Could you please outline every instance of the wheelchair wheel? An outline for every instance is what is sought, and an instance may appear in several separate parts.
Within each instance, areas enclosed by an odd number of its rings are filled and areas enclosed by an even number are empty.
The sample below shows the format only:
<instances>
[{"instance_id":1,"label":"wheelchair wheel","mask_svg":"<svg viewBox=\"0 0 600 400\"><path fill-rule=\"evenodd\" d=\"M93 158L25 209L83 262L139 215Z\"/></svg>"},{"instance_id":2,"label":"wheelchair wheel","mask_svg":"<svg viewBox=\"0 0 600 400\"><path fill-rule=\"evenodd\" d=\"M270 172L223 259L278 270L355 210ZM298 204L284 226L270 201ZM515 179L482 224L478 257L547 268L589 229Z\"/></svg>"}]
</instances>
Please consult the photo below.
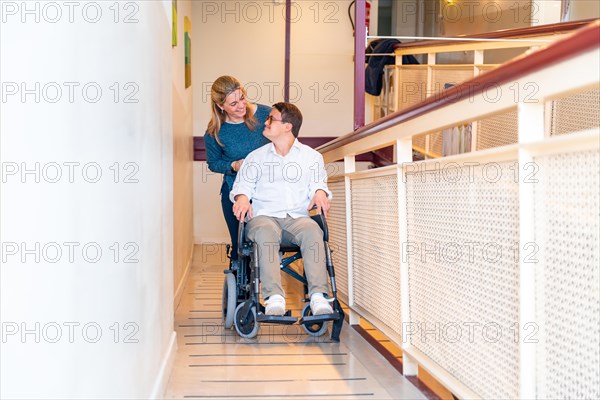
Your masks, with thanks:
<instances>
[{"instance_id":1,"label":"wheelchair wheel","mask_svg":"<svg viewBox=\"0 0 600 400\"><path fill-rule=\"evenodd\" d=\"M244 324L240 323L243 318L242 313L242 309L245 303L240 303L235 310L235 315L234 322L235 328L237 332L241 337L246 338L253 338L257 335L259 327L259 323L257 322L257 318L256 307L251 307L251 314L249 320Z\"/></svg>"},{"instance_id":2,"label":"wheelchair wheel","mask_svg":"<svg viewBox=\"0 0 600 400\"><path fill-rule=\"evenodd\" d=\"M228 272L225 276L222 294L222 314L224 326L226 329L230 329L233 325L236 305L236 280L234 274Z\"/></svg>"},{"instance_id":3,"label":"wheelchair wheel","mask_svg":"<svg viewBox=\"0 0 600 400\"><path fill-rule=\"evenodd\" d=\"M321 322L317 322L310 324L302 324L302 326L307 333L312 336L318 337L324 335L327 331L328 325L328 321ZM312 311L310 307L310 303L306 303L302 311L302 317L312 316Z\"/></svg>"}]
</instances>

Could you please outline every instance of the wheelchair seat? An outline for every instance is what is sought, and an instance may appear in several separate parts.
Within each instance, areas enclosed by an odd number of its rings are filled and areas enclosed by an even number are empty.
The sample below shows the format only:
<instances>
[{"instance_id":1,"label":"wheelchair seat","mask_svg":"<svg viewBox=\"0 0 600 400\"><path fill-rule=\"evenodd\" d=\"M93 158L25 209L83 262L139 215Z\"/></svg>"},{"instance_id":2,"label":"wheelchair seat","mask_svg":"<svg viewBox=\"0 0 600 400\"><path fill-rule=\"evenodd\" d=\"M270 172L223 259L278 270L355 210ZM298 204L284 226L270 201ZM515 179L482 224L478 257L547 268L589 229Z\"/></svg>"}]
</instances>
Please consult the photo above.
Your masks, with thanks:
<instances>
[{"instance_id":1,"label":"wheelchair seat","mask_svg":"<svg viewBox=\"0 0 600 400\"><path fill-rule=\"evenodd\" d=\"M338 342L344 318L344 313L337 299L337 291L335 283L335 275L329 245L329 234L326 219L321 213L311 216L322 230L325 249L326 266L330 280L333 303L333 313L329 314L313 316L308 299L308 283L305 277L289 267L294 261L303 258L299 246L280 246L279 252L287 256L281 258L280 270L304 284L304 300L306 304L303 309L301 318L293 317L289 309L283 316L264 315L264 307L260 302L259 283L255 276L260 276L256 245L245 237L245 222L240 222L238 230L238 260L231 263L231 268L225 271L225 280L223 294L223 318L225 327L230 329L233 324L240 337L252 338L257 335L260 323L292 324L299 322L307 333L312 336L322 336L327 330L329 321L333 321L331 339Z\"/></svg>"}]
</instances>

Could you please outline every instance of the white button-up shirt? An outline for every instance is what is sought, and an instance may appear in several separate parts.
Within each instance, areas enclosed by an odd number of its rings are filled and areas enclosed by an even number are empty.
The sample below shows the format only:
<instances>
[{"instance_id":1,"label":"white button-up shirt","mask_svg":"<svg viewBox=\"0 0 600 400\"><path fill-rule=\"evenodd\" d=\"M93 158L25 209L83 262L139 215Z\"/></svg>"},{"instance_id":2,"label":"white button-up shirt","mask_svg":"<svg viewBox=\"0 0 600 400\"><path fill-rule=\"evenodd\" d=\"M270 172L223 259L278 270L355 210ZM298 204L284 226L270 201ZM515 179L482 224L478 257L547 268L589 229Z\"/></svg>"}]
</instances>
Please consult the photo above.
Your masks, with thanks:
<instances>
[{"instance_id":1,"label":"white button-up shirt","mask_svg":"<svg viewBox=\"0 0 600 400\"><path fill-rule=\"evenodd\" d=\"M245 158L242 167L238 173L229 197L233 203L237 195L244 194L252 201L253 216L264 215L274 217L283 218L289 215L294 218L308 215L307 208L316 191L320 189L325 191L331 200L332 195L327 186L327 178L322 155L310 147L301 143L296 139L286 157L278 155L272 142L253 151Z\"/></svg>"}]
</instances>

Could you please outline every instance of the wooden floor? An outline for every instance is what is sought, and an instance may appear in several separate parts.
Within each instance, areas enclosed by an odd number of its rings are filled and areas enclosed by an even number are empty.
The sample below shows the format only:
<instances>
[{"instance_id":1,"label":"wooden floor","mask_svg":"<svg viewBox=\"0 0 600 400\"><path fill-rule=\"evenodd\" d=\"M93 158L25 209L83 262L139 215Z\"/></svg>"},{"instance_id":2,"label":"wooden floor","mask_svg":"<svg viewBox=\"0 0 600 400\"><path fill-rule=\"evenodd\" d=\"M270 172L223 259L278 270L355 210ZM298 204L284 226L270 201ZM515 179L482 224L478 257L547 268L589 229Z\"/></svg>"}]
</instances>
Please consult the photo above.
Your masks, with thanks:
<instances>
[{"instance_id":1,"label":"wooden floor","mask_svg":"<svg viewBox=\"0 0 600 400\"><path fill-rule=\"evenodd\" d=\"M286 399L425 399L422 393L400 374L369 344L354 330L345 324L342 332L340 344L330 341L330 332L321 337L308 336L298 324L289 326L261 324L258 336L253 339L241 339L233 329L224 329L221 319L221 294L223 283L223 271L228 263L223 253L214 254L214 249L196 245L193 265L180 303L176 311L175 324L178 341L178 350L165 397L171 399L180 398L229 399L253 398ZM301 286L293 279L287 277L284 281L287 305L296 316L301 313Z\"/></svg>"}]
</instances>

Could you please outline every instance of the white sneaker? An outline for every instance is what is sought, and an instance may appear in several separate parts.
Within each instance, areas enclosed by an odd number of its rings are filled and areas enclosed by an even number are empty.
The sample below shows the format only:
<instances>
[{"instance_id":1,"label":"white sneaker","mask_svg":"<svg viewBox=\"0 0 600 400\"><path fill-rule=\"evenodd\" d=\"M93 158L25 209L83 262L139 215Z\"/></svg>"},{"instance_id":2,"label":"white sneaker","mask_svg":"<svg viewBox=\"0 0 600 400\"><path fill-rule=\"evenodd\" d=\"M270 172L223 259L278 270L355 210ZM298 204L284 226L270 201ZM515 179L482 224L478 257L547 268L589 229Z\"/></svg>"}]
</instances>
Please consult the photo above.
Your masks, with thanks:
<instances>
[{"instance_id":1,"label":"white sneaker","mask_svg":"<svg viewBox=\"0 0 600 400\"><path fill-rule=\"evenodd\" d=\"M311 296L310 305L313 316L314 315L332 314L333 310L328 299L324 298L323 293L315 293Z\"/></svg>"},{"instance_id":2,"label":"white sneaker","mask_svg":"<svg viewBox=\"0 0 600 400\"><path fill-rule=\"evenodd\" d=\"M285 310L286 306L284 297L280 295L276 294L270 296L265 303L266 306L265 311L265 315L269 315L282 316L285 314Z\"/></svg>"}]
</instances>

